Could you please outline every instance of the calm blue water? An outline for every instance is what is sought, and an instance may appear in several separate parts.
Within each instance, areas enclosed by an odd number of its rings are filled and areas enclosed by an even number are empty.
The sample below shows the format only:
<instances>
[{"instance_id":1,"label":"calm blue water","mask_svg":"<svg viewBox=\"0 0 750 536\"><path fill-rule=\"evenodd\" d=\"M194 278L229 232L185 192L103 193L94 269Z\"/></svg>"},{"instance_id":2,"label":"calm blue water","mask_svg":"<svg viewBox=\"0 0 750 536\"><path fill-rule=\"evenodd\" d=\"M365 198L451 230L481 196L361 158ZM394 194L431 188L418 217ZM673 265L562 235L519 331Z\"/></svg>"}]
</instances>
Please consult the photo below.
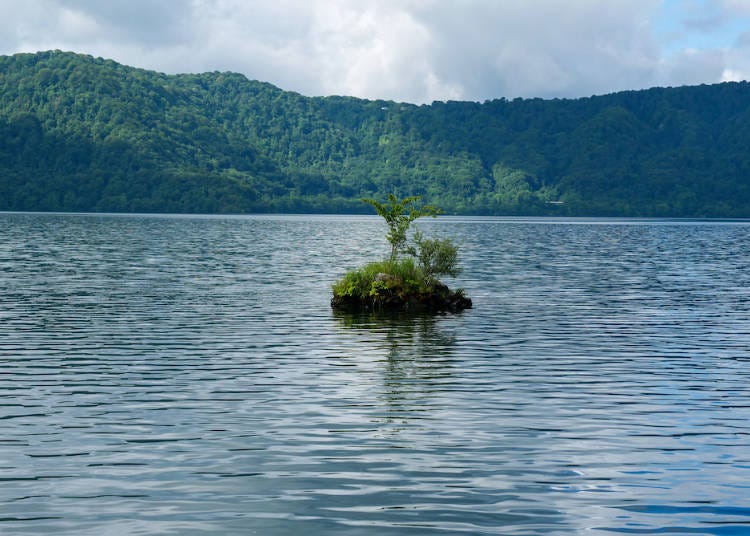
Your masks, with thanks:
<instances>
[{"instance_id":1,"label":"calm blue water","mask_svg":"<svg viewBox=\"0 0 750 536\"><path fill-rule=\"evenodd\" d=\"M464 273L451 285L465 287L476 308L452 317L378 318L334 315L329 308L329 284L347 269L387 253L380 220L364 217L190 217L0 214L0 534L159 534L366 535L437 534L749 534L750 523L750 223L443 218L420 225L424 231L454 238L462 246Z\"/></svg>"}]
</instances>

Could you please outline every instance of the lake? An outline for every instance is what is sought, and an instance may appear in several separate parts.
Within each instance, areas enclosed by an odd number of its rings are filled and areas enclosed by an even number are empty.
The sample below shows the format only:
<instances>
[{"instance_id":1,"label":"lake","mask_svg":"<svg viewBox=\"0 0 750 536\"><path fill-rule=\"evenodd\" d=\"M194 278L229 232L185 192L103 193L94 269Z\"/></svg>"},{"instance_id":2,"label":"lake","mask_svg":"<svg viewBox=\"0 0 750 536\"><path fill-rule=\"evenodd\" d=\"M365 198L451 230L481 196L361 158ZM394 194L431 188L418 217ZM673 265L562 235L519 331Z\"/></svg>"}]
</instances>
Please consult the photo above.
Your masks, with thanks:
<instances>
[{"instance_id":1,"label":"lake","mask_svg":"<svg viewBox=\"0 0 750 536\"><path fill-rule=\"evenodd\" d=\"M745 221L588 220L443 217L418 224L425 233L453 238L461 247L463 273L450 285L465 288L475 307L458 315L391 317L334 314L329 307L330 284L346 270L387 254L384 223L376 217L255 216L239 217L31 214L4 213L0 223L0 533L102 535L162 534L363 535L442 534L748 534L750 528L750 224Z\"/></svg>"}]
</instances>

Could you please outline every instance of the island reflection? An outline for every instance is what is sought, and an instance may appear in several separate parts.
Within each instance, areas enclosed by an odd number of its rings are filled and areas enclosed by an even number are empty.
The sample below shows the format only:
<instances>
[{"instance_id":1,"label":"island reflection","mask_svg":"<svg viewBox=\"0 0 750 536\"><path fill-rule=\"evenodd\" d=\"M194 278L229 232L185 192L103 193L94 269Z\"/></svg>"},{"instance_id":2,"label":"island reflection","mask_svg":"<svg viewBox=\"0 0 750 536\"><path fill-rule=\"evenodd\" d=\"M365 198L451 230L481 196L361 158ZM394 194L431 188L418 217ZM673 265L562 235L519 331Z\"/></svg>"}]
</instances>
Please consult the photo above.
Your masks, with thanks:
<instances>
[{"instance_id":1,"label":"island reflection","mask_svg":"<svg viewBox=\"0 0 750 536\"><path fill-rule=\"evenodd\" d=\"M424 419L430 417L430 408L436 407L436 399L451 381L452 373L456 360L454 354L457 336L440 325L441 316L427 314L421 315L366 313L349 313L336 311L332 313L340 327L356 337L357 341L353 348L359 348L357 359L362 355L361 349L365 345L373 351L366 353L382 364L383 396L387 414L383 422L405 421L417 418Z\"/></svg>"}]
</instances>

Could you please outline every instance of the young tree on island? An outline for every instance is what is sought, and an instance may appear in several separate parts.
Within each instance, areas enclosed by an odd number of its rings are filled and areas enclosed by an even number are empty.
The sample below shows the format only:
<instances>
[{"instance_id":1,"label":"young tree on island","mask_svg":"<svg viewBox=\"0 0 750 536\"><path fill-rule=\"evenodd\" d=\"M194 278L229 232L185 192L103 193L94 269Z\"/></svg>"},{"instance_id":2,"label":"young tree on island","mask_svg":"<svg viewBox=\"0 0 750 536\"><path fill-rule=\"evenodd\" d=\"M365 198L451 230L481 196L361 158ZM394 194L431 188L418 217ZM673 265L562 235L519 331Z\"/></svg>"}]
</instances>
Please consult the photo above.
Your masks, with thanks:
<instances>
[{"instance_id":1,"label":"young tree on island","mask_svg":"<svg viewBox=\"0 0 750 536\"><path fill-rule=\"evenodd\" d=\"M400 200L393 194L389 194L387 203L381 203L376 200L367 198L361 200L373 206L378 214L384 218L389 228L389 233L385 236L391 245L391 253L390 258L391 262L395 261L399 253L410 251L406 248L407 240L407 232L412 222L421 217L428 216L435 217L442 212L436 207L427 205L420 208L412 206L422 198L418 196L411 196Z\"/></svg>"},{"instance_id":2,"label":"young tree on island","mask_svg":"<svg viewBox=\"0 0 750 536\"><path fill-rule=\"evenodd\" d=\"M386 260L368 264L362 268L348 272L344 277L333 285L333 297L331 304L335 309L354 310L406 310L459 311L473 306L471 300L465 297L461 289L453 292L436 278L445 275L454 277L460 273L457 247L448 239L427 239L418 230L414 234L410 245L408 232L412 222L421 217L427 216L436 217L440 212L439 208L429 205L418 207L419 195L399 199L391 193L385 204L373 199L362 200L373 206L378 214L385 219L388 229L386 237L391 246L390 256Z\"/></svg>"}]
</instances>

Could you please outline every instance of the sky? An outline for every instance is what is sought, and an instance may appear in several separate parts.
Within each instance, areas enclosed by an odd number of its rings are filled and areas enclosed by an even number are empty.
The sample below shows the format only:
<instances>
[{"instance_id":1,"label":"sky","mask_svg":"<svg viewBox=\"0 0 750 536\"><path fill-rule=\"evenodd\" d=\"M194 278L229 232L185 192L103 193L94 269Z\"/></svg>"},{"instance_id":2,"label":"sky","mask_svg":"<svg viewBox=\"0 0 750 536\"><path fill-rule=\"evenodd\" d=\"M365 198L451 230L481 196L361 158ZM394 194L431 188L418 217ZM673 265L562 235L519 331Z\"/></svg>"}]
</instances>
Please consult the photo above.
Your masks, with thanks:
<instances>
[{"instance_id":1,"label":"sky","mask_svg":"<svg viewBox=\"0 0 750 536\"><path fill-rule=\"evenodd\" d=\"M750 79L750 0L0 0L0 51L2 55L58 49L107 58L129 65L169 73L232 71L308 96L343 95L417 103L452 100L482 101L497 98L571 98L658 86L676 86Z\"/></svg>"}]
</instances>

